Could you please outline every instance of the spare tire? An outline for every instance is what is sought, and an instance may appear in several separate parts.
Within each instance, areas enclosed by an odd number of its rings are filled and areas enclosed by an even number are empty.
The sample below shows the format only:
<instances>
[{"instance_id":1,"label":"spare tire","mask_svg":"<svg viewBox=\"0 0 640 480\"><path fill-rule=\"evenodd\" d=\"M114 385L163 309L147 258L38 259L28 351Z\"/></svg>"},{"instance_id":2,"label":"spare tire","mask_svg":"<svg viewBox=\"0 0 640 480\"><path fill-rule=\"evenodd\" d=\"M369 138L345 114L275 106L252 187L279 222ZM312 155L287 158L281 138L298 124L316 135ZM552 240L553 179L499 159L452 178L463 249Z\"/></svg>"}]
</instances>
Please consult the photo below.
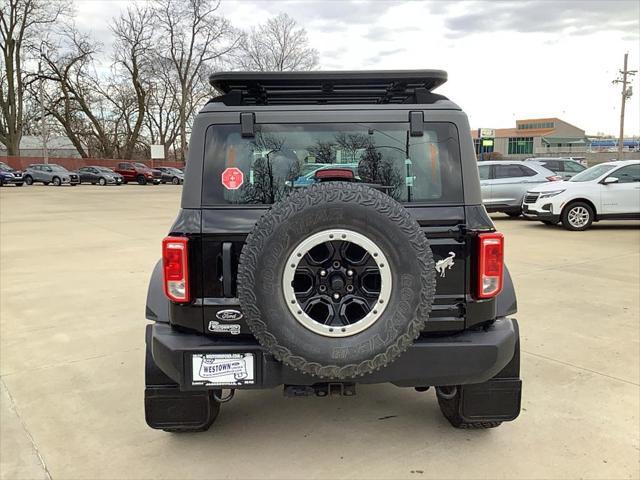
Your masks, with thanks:
<instances>
[{"instance_id":1,"label":"spare tire","mask_svg":"<svg viewBox=\"0 0 640 480\"><path fill-rule=\"evenodd\" d=\"M238 270L238 297L249 327L261 345L286 365L319 378L342 379L365 375L388 365L410 346L419 335L429 315L435 292L435 278L433 257L427 238L406 209L386 194L363 185L341 182L326 182L299 189L273 206L255 225L242 250Z\"/></svg>"}]
</instances>

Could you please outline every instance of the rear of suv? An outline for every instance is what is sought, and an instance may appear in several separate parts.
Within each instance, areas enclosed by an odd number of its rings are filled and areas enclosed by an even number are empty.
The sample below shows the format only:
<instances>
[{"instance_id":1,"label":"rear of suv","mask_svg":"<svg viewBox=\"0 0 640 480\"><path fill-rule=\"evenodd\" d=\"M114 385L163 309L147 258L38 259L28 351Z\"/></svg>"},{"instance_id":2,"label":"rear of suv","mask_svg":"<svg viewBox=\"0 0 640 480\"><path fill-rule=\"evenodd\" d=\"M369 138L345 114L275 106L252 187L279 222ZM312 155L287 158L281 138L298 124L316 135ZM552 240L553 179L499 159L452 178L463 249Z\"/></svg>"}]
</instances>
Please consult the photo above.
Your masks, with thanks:
<instances>
[{"instance_id":1,"label":"rear of suv","mask_svg":"<svg viewBox=\"0 0 640 480\"><path fill-rule=\"evenodd\" d=\"M455 428L488 428L516 418L520 411L519 342L515 292L504 259L504 238L495 228L482 203L478 173L467 117L455 103L431 91L446 81L446 72L429 70L388 72L218 73L209 80L222 95L211 100L194 119L180 213L162 245L162 257L152 273L147 296L146 364L145 413L150 427L175 432L206 430L216 420L221 404L233 398L234 391L282 387L286 396L354 394L359 383L389 383L422 391L434 387L443 414Z\"/></svg>"}]
</instances>

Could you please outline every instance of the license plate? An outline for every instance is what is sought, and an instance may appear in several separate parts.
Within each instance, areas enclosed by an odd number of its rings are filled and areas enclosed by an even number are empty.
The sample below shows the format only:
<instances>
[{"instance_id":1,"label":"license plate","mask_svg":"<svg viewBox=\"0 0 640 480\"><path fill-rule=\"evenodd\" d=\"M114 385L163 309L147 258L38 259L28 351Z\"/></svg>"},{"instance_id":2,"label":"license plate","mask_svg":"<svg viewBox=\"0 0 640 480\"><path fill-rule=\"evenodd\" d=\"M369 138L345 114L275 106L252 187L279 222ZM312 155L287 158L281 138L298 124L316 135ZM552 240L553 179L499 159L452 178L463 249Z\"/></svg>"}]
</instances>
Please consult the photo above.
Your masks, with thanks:
<instances>
[{"instance_id":1,"label":"license plate","mask_svg":"<svg viewBox=\"0 0 640 480\"><path fill-rule=\"evenodd\" d=\"M234 386L251 384L255 383L255 365L254 354L250 353L234 353L230 354L192 354L192 385L201 385Z\"/></svg>"}]
</instances>

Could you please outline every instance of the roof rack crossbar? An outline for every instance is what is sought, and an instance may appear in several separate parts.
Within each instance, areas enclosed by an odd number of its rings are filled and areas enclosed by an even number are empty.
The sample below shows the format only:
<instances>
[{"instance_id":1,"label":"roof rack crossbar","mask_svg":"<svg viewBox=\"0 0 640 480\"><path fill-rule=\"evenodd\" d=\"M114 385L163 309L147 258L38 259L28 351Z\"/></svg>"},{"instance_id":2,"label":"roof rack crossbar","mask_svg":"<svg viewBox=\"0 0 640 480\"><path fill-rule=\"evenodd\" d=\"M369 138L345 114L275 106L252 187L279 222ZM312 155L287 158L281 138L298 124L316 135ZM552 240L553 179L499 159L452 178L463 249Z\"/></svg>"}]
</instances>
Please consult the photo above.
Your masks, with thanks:
<instances>
[{"instance_id":1,"label":"roof rack crossbar","mask_svg":"<svg viewBox=\"0 0 640 480\"><path fill-rule=\"evenodd\" d=\"M210 75L210 84L224 95L211 100L228 104L237 105L239 100L240 105L333 104L433 103L446 97L430 93L447 80L447 72L436 70L418 70L413 71L303 72L229 72Z\"/></svg>"}]
</instances>

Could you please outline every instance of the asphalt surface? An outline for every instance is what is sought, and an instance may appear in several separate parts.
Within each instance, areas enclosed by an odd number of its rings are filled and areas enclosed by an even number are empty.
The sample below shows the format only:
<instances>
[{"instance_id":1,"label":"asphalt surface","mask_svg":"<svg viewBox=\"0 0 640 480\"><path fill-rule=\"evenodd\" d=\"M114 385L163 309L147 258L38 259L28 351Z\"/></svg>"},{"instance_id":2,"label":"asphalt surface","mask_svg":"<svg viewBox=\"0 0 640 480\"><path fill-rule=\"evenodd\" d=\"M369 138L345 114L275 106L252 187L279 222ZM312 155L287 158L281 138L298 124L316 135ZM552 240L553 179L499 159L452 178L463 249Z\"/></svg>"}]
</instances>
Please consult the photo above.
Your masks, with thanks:
<instances>
[{"instance_id":1,"label":"asphalt surface","mask_svg":"<svg viewBox=\"0 0 640 480\"><path fill-rule=\"evenodd\" d=\"M144 304L148 277L160 253L160 241L172 224L179 205L180 186L114 186L0 188L0 373L1 377L0 472L1 479L40 478L472 478L638 478L640 474L640 348L640 223L616 222L597 224L587 232L577 233L495 215L497 228L506 234L507 261L517 288L522 341L523 410L518 420L490 431L463 431L452 429L439 412L433 391L421 393L388 385L359 387L356 397L284 399L280 389L238 393L233 401L224 405L214 428L203 434L175 435L149 429L143 417Z\"/></svg>"}]
</instances>

